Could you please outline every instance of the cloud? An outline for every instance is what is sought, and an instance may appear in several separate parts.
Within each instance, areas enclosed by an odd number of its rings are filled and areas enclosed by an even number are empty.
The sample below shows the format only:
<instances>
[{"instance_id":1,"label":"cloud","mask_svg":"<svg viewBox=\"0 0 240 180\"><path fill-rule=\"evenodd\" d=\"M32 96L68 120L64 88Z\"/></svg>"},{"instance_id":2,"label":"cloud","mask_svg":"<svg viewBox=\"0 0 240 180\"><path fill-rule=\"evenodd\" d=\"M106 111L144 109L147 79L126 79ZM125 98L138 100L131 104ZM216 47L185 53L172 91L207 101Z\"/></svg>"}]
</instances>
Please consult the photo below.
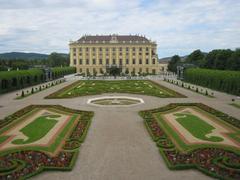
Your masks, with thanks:
<instances>
[{"instance_id":1,"label":"cloud","mask_svg":"<svg viewBox=\"0 0 240 180\"><path fill-rule=\"evenodd\" d=\"M216 48L234 48L239 47L240 41L240 18L239 14L240 8L240 2L232 0L203 0L199 1L185 0L181 0L177 1L173 0L120 0L52 0L41 0L37 1L31 0L18 0L12 1L4 0L0 0L0 9L1 13L0 20L0 39L1 43L0 48L0 52L13 51L35 51L43 53L49 53L53 51L68 52L68 44L69 40L76 40L85 34L110 34L114 33L123 34L142 34L158 42L159 57L170 56L177 54L184 55L189 53L195 49L201 49L204 51L209 51Z\"/></svg>"}]
</instances>

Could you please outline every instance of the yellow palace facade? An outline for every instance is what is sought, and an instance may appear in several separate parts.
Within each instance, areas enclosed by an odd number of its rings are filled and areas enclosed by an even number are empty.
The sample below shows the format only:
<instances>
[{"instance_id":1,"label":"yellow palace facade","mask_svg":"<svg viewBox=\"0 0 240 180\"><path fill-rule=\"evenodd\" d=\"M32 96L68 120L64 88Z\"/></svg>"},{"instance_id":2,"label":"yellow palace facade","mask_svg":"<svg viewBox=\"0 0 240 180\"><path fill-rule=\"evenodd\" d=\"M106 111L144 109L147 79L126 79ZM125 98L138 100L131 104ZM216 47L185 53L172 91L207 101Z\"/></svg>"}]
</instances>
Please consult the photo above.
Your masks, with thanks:
<instances>
[{"instance_id":1,"label":"yellow palace facade","mask_svg":"<svg viewBox=\"0 0 240 180\"><path fill-rule=\"evenodd\" d=\"M167 64L161 63L158 62L157 48L157 44L143 36L131 35L115 35L101 36L103 35L89 36L85 35L78 40L70 43L70 66L76 67L78 73L81 73L87 75L99 75L109 73L112 68L118 69L120 73L125 74L131 75L144 74L158 74L167 70Z\"/></svg>"}]
</instances>

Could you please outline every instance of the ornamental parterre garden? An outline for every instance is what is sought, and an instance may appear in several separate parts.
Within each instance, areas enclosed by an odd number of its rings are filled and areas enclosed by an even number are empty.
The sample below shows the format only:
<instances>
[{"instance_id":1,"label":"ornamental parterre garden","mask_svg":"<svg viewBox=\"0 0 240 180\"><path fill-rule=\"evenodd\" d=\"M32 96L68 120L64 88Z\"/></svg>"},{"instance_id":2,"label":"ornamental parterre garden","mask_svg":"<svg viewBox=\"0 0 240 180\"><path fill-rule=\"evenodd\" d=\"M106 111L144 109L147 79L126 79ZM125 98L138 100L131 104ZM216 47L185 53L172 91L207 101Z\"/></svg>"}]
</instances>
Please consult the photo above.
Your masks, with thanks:
<instances>
[{"instance_id":1,"label":"ornamental parterre garden","mask_svg":"<svg viewBox=\"0 0 240 180\"><path fill-rule=\"evenodd\" d=\"M94 95L106 93L124 93L137 94L153 96L164 98L181 97L185 97L185 96L173 90L171 90L159 84L149 80L95 80L83 80L74 83L46 97L47 98L68 98L82 96L90 95Z\"/></svg>"},{"instance_id":2,"label":"ornamental parterre garden","mask_svg":"<svg viewBox=\"0 0 240 180\"><path fill-rule=\"evenodd\" d=\"M167 166L171 170L197 169L206 174L213 177L223 179L240 179L240 121L230 116L201 103L173 103L156 109L144 110L139 112L148 131L152 138L155 142ZM51 170L68 171L72 170L77 159L80 146L84 141L94 113L91 111L85 111L70 109L66 107L58 105L29 105L0 121L0 179L25 179L33 176L43 171ZM62 101L57 98L72 98L82 96L103 94L104 93L125 93L141 95L148 95L147 100L151 100L151 96L158 97L160 102L164 98L177 98L186 96L152 81L148 80L81 80L73 83L47 96L44 101L49 101L46 99L56 98L55 102ZM113 99L102 99L94 101L96 104L105 105L128 105L135 104L140 105L139 101L135 100L124 99L123 96L113 96ZM189 100L183 97L180 102ZM125 113L132 107L126 107ZM159 161L158 156L155 161Z\"/></svg>"},{"instance_id":3,"label":"ornamental parterre garden","mask_svg":"<svg viewBox=\"0 0 240 180\"><path fill-rule=\"evenodd\" d=\"M155 109L142 111L139 113L142 117L151 137L155 142L169 169L176 170L194 168L196 168L206 174L216 178L225 179L240 179L240 121L232 117L200 103L176 103L167 105L167 106Z\"/></svg>"},{"instance_id":4,"label":"ornamental parterre garden","mask_svg":"<svg viewBox=\"0 0 240 180\"><path fill-rule=\"evenodd\" d=\"M93 116L93 112L83 111L70 109L59 105L30 105L5 118L5 119L1 121L0 128L0 175L1 179L25 179L46 170L70 170L72 169L78 154L79 148L85 137Z\"/></svg>"}]
</instances>

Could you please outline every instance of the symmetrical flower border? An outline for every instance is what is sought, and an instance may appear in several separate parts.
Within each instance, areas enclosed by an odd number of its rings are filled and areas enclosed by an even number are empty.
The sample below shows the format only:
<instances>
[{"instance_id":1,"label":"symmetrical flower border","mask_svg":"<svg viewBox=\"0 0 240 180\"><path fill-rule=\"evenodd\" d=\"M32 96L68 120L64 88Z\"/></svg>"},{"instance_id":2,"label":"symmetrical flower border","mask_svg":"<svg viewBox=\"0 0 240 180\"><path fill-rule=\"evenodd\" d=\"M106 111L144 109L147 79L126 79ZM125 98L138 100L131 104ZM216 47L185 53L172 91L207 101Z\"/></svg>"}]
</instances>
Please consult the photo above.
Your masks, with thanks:
<instances>
[{"instance_id":1,"label":"symmetrical flower border","mask_svg":"<svg viewBox=\"0 0 240 180\"><path fill-rule=\"evenodd\" d=\"M12 150L8 152L4 152L4 154L0 155L0 179L25 179L40 173L45 170L60 170L64 171L68 170L72 170L76 160L81 143L83 142L85 138L93 116L93 112L87 111L83 111L71 109L58 105L30 105L20 110L0 121L0 128L4 127L15 120L36 108L53 108L65 112L69 113L78 114L80 118L76 120L74 128L70 129L72 131L65 141L59 152L56 156L52 156L45 152L40 150L38 152L36 149L32 150L26 150L20 149Z\"/></svg>"},{"instance_id":2,"label":"symmetrical flower border","mask_svg":"<svg viewBox=\"0 0 240 180\"><path fill-rule=\"evenodd\" d=\"M225 179L240 179L240 149L238 153L223 148L209 147L209 145L198 149L194 149L189 152L181 152L175 145L172 141L170 137L165 133L164 128L160 126L157 119L155 119L154 114L156 113L168 111L180 106L195 106L203 110L236 127L240 129L240 121L234 118L203 104L199 103L174 103L163 107L155 109L142 111L139 112L140 116L144 119L144 122L148 131L152 138L156 143L159 148L160 153L165 161L169 169L174 170L196 168L208 175L216 178Z\"/></svg>"}]
</instances>

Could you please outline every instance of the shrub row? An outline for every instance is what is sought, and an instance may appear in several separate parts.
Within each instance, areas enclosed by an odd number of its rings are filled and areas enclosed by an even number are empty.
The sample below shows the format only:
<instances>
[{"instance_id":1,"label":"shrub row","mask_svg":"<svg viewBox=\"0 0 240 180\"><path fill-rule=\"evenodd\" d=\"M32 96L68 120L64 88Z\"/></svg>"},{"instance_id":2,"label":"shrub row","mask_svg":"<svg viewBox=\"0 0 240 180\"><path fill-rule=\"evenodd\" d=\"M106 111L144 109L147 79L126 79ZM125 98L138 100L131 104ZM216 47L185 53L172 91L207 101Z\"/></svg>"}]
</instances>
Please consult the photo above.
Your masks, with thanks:
<instances>
[{"instance_id":1,"label":"shrub row","mask_svg":"<svg viewBox=\"0 0 240 180\"><path fill-rule=\"evenodd\" d=\"M240 71L234 71L214 70L207 69L193 68L188 68L184 73L184 81L199 85L213 89L220 91L226 92L231 94L240 95Z\"/></svg>"},{"instance_id":2,"label":"shrub row","mask_svg":"<svg viewBox=\"0 0 240 180\"><path fill-rule=\"evenodd\" d=\"M0 93L3 93L8 92L14 90L21 89L30 86L35 85L41 83L45 81L45 72L41 69L31 69L29 70L9 71L4 71L0 72ZM75 67L53 67L55 68L51 68L52 74L52 78L55 79L62 77L65 75L73 73L77 72L76 71Z\"/></svg>"}]
</instances>

